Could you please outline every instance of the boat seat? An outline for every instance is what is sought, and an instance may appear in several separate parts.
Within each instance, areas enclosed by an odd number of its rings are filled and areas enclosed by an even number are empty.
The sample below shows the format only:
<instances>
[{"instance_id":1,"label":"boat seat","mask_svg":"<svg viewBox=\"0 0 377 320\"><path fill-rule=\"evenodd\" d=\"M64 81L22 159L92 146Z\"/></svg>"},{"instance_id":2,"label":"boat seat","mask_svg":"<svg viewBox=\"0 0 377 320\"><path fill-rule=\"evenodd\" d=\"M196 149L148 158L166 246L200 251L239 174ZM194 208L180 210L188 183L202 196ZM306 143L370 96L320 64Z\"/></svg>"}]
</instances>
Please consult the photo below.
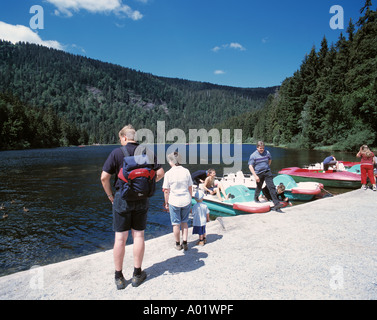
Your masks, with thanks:
<instances>
[{"instance_id":1,"label":"boat seat","mask_svg":"<svg viewBox=\"0 0 377 320\"><path fill-rule=\"evenodd\" d=\"M238 171L236 174L235 181L235 183L239 184L243 184L245 183L245 179L244 175L242 171Z\"/></svg>"},{"instance_id":2,"label":"boat seat","mask_svg":"<svg viewBox=\"0 0 377 320\"><path fill-rule=\"evenodd\" d=\"M233 173L229 173L226 177L226 181L227 180L231 182L234 182L236 177L237 176Z\"/></svg>"}]
</instances>

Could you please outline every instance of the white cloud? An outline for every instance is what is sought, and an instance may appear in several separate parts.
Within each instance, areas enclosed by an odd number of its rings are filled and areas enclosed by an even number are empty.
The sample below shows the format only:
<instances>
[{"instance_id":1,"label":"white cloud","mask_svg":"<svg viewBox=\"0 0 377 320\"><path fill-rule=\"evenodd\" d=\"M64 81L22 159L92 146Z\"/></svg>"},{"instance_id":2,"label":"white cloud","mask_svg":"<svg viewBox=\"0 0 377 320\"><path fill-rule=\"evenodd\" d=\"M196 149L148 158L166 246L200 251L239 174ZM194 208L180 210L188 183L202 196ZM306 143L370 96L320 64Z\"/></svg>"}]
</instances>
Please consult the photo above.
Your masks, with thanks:
<instances>
[{"instance_id":1,"label":"white cloud","mask_svg":"<svg viewBox=\"0 0 377 320\"><path fill-rule=\"evenodd\" d=\"M244 51L246 50L241 44L237 43L230 43L229 47L233 49L240 50L240 51Z\"/></svg>"},{"instance_id":2,"label":"white cloud","mask_svg":"<svg viewBox=\"0 0 377 320\"><path fill-rule=\"evenodd\" d=\"M133 20L139 20L144 16L138 11L133 9L127 5L123 4L121 0L45 0L48 2L56 6L55 14L58 15L61 13L69 17L73 15L72 11L74 12L78 12L81 10L86 10L92 13L114 13L120 16L124 15Z\"/></svg>"},{"instance_id":3,"label":"white cloud","mask_svg":"<svg viewBox=\"0 0 377 320\"><path fill-rule=\"evenodd\" d=\"M216 75L221 75L225 74L225 71L221 70L215 70L214 73Z\"/></svg>"},{"instance_id":4,"label":"white cloud","mask_svg":"<svg viewBox=\"0 0 377 320\"><path fill-rule=\"evenodd\" d=\"M42 40L39 35L28 27L21 25L13 25L0 21L0 39L12 42L12 43L23 42L27 42L37 44L56 49L63 50L63 46L57 41L53 40Z\"/></svg>"},{"instance_id":5,"label":"white cloud","mask_svg":"<svg viewBox=\"0 0 377 320\"><path fill-rule=\"evenodd\" d=\"M214 51L212 52L217 52L222 49L233 49L237 50L244 51L247 49L240 44L235 42L233 42L229 44L224 44L220 46L216 46L210 50Z\"/></svg>"},{"instance_id":6,"label":"white cloud","mask_svg":"<svg viewBox=\"0 0 377 320\"><path fill-rule=\"evenodd\" d=\"M119 9L115 11L117 14L122 13L127 14L125 15L133 20L139 20L143 18L143 15L138 11L133 10L128 6L126 5L122 5Z\"/></svg>"}]
</instances>

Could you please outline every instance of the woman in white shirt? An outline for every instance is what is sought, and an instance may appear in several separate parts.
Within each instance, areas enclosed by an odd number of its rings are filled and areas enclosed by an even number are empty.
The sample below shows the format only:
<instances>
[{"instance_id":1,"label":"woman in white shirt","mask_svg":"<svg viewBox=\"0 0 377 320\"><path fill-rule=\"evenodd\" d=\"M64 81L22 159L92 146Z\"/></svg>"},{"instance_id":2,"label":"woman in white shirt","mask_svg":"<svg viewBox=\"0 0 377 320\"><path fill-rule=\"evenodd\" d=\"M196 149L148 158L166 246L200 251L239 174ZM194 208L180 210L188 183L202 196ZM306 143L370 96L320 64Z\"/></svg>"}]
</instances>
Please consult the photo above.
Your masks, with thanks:
<instances>
[{"instance_id":1,"label":"woman in white shirt","mask_svg":"<svg viewBox=\"0 0 377 320\"><path fill-rule=\"evenodd\" d=\"M169 209L171 222L173 226L173 232L176 242L175 247L178 251L182 249L187 250L188 248L187 244L188 232L188 221L191 208L192 192L192 187L193 183L189 170L180 165L181 158L177 151L168 155L167 159L171 167L171 169L165 173L163 185L165 204L165 208ZM182 246L180 243L180 227L182 230Z\"/></svg>"}]
</instances>

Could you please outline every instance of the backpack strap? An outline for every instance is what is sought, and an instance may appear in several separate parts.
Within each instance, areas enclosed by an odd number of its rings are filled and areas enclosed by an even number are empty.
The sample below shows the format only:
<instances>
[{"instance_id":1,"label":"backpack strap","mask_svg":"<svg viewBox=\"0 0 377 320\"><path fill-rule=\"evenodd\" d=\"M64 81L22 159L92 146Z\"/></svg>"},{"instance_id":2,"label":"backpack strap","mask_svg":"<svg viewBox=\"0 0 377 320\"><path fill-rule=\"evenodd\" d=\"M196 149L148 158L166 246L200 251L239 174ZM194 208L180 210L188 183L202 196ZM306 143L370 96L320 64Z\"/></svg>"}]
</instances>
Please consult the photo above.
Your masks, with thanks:
<instances>
[{"instance_id":1,"label":"backpack strap","mask_svg":"<svg viewBox=\"0 0 377 320\"><path fill-rule=\"evenodd\" d=\"M129 157L130 155L126 147L127 146L123 146L119 148L122 150L122 151L124 155L124 157Z\"/></svg>"},{"instance_id":2,"label":"backpack strap","mask_svg":"<svg viewBox=\"0 0 377 320\"><path fill-rule=\"evenodd\" d=\"M118 174L116 177L118 179L115 179L114 184L115 187L116 180L119 179L124 183L125 181L126 183L129 182L125 178L123 174L123 162L122 165ZM129 157L130 155L126 147L127 146L123 146L119 148L122 150L124 157Z\"/></svg>"}]
</instances>

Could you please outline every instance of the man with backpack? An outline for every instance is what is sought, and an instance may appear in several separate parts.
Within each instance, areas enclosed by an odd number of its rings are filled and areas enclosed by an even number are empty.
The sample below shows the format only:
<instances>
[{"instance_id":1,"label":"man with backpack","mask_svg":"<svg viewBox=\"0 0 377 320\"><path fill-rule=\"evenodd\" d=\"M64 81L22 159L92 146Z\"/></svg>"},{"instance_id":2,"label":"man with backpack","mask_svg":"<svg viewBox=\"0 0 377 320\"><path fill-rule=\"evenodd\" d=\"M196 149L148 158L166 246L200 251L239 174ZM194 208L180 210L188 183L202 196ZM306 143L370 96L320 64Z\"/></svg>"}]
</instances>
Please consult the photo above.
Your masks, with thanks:
<instances>
[{"instance_id":1,"label":"man with backpack","mask_svg":"<svg viewBox=\"0 0 377 320\"><path fill-rule=\"evenodd\" d=\"M126 242L128 237L128 231L132 230L133 244L134 270L131 282L134 287L139 286L146 278L146 273L141 270L145 247L144 236L147 220L147 214L149 206L149 201L148 197L144 198L127 200L127 196L122 193L125 184L131 185L131 178L136 177L138 172L128 175L124 168L127 164L127 159L134 160L139 152L139 145L135 139L136 131L131 125L127 125L119 132L119 136L122 147L114 149L110 154L105 162L101 176L101 183L107 195L113 206L113 230L115 233L115 239L113 251L115 270L115 282L118 290L126 288L126 282L122 273ZM157 162L156 156L152 162L145 165L140 162L140 172L147 171L142 167L145 166L151 172L153 172L153 179L152 183L159 181L164 175L164 170ZM111 185L111 175L116 175L114 184L116 191L114 196ZM118 178L118 173L124 180ZM127 177L122 177L124 172Z\"/></svg>"}]
</instances>

